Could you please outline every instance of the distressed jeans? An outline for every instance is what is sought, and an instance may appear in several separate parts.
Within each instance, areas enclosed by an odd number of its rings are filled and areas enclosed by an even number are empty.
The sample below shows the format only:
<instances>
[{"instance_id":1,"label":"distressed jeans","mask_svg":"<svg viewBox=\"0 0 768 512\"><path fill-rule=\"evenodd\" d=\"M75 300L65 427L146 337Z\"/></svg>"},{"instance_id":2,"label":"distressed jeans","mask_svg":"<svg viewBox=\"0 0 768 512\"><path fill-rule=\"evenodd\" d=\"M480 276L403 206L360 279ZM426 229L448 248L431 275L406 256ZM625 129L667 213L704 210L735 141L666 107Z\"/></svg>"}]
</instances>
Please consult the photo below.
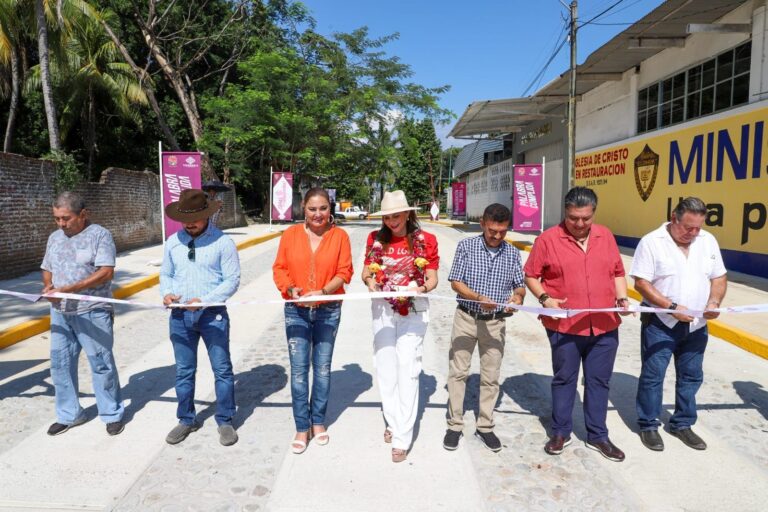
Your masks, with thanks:
<instances>
[{"instance_id":1,"label":"distressed jeans","mask_svg":"<svg viewBox=\"0 0 768 512\"><path fill-rule=\"evenodd\" d=\"M340 320L341 303L337 302L315 308L299 307L292 303L286 304L284 311L291 372L291 390L293 414L297 432L308 432L311 426L324 424L330 388L331 365L334 345ZM313 374L310 400L309 381L310 360Z\"/></svg>"},{"instance_id":2,"label":"distressed jeans","mask_svg":"<svg viewBox=\"0 0 768 512\"><path fill-rule=\"evenodd\" d=\"M170 317L170 335L176 363L176 379L175 388L178 401L177 416L181 424L192 425L195 419L194 397L195 393L195 376L197 368L197 357L199 340L202 336L206 348L215 380L216 409L215 420L218 425L231 424L235 411L235 395L234 376L229 347L229 318L226 308L222 306L206 308L194 311L178 308L172 310Z\"/></svg>"},{"instance_id":3,"label":"distressed jeans","mask_svg":"<svg viewBox=\"0 0 768 512\"><path fill-rule=\"evenodd\" d=\"M97 407L101 420L106 423L116 422L122 419L124 412L117 369L112 352L113 344L113 318L111 310L97 309L78 314L63 314L51 308L51 377L54 385L57 422L71 426L84 413L78 398L78 361L81 350L85 351L92 372L93 386Z\"/></svg>"}]
</instances>

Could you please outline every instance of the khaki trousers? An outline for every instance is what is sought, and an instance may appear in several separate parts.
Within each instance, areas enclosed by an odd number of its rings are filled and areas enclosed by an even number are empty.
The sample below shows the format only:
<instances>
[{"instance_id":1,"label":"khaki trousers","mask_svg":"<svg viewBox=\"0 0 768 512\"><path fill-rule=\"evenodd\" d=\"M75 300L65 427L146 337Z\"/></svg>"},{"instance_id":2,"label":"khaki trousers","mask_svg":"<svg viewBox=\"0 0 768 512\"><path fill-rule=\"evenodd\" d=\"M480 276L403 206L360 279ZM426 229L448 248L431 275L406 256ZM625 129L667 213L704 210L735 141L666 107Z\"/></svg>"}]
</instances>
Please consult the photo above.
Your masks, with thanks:
<instances>
[{"instance_id":1,"label":"khaki trousers","mask_svg":"<svg viewBox=\"0 0 768 512\"><path fill-rule=\"evenodd\" d=\"M494 426L493 412L499 391L500 368L504 350L506 323L505 318L485 321L475 319L464 311L457 309L453 321L451 349L449 355L449 373L447 383L449 397L448 410L448 428L455 431L463 430L464 399L466 384L475 345L479 346L480 370L479 416L477 420L477 430L481 432L491 432Z\"/></svg>"}]
</instances>

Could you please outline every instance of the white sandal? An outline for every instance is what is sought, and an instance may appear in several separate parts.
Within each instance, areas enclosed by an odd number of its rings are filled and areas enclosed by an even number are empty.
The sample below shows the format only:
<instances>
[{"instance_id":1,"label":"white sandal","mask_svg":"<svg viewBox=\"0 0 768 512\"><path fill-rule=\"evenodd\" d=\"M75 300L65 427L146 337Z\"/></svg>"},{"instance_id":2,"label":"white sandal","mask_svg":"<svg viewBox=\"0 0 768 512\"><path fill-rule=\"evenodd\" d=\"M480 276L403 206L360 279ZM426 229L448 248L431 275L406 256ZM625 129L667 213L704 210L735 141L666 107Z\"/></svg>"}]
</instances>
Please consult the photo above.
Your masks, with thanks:
<instances>
[{"instance_id":1,"label":"white sandal","mask_svg":"<svg viewBox=\"0 0 768 512\"><path fill-rule=\"evenodd\" d=\"M316 444L323 446L328 444L330 439L327 431L325 431L313 435L313 439Z\"/></svg>"},{"instance_id":2,"label":"white sandal","mask_svg":"<svg viewBox=\"0 0 768 512\"><path fill-rule=\"evenodd\" d=\"M291 449L294 454L302 454L307 448L307 442L302 440L297 439L293 439L291 443Z\"/></svg>"}]
</instances>

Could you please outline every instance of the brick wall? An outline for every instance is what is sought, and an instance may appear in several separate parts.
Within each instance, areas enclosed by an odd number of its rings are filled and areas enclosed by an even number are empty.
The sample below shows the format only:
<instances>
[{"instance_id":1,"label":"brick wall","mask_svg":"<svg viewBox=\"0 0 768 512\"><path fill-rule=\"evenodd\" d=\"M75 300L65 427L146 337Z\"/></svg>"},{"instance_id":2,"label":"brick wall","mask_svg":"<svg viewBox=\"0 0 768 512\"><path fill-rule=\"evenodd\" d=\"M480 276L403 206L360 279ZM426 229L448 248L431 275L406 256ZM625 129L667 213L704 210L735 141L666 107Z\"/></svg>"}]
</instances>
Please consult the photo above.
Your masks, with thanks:
<instances>
[{"instance_id":1,"label":"brick wall","mask_svg":"<svg viewBox=\"0 0 768 512\"><path fill-rule=\"evenodd\" d=\"M39 269L49 234L56 229L52 216L51 206L54 195L53 178L56 170L51 162L0 152L0 209L2 216L0 227L0 279L6 279ZM82 184L75 190L84 196L92 220L110 230L115 240L118 252L161 242L161 227L159 177L152 172L110 168L103 172L99 182ZM224 207L218 221L219 227L226 228L245 225L245 219L233 190L223 196Z\"/></svg>"}]
</instances>

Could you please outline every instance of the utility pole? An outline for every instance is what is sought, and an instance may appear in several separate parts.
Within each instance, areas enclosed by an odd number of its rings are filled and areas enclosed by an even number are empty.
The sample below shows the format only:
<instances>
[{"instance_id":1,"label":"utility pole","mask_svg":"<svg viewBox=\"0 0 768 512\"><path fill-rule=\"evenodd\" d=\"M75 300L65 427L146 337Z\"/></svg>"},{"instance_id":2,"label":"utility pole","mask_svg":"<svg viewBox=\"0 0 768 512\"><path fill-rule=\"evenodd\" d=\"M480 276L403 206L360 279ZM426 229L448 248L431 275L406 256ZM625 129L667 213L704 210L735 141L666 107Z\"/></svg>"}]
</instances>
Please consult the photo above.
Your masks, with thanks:
<instances>
[{"instance_id":1,"label":"utility pole","mask_svg":"<svg viewBox=\"0 0 768 512\"><path fill-rule=\"evenodd\" d=\"M568 109L568 149L567 156L568 162L567 166L569 183L569 188L574 186L576 127L576 83L577 51L576 39L577 29L577 0L572 0L570 7L570 71Z\"/></svg>"}]
</instances>

